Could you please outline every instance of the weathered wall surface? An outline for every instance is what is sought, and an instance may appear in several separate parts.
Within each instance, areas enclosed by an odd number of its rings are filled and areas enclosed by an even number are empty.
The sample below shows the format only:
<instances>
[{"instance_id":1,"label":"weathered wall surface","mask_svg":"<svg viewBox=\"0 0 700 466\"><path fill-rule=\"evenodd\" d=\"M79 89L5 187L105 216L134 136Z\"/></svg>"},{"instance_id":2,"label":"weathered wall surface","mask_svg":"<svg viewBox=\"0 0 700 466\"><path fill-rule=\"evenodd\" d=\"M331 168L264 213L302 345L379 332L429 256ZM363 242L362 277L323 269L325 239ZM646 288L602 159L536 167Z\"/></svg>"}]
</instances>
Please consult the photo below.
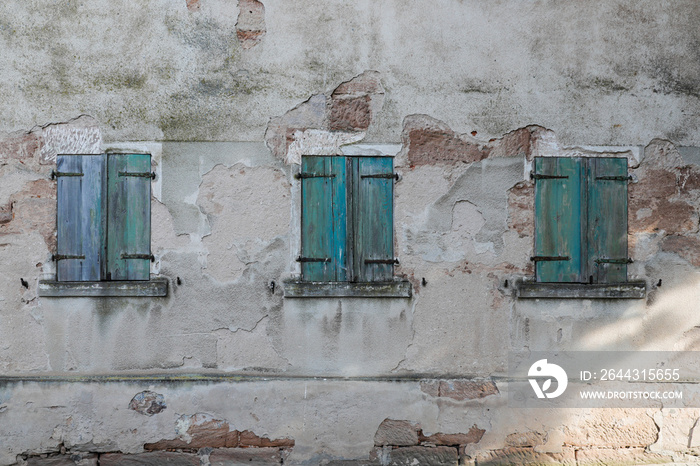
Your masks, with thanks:
<instances>
[{"instance_id":1,"label":"weathered wall surface","mask_svg":"<svg viewBox=\"0 0 700 466\"><path fill-rule=\"evenodd\" d=\"M700 414L696 407L592 410L518 410L507 407L509 351L604 350L698 350L700 253L700 163L696 50L700 10L694 1L589 3L440 1L430 2L312 2L193 0L128 2L35 0L0 4L0 215L0 464L232 464L257 460L272 464L479 464L528 463L598 464L691 461L700 445L696 429ZM109 149L151 152L156 178L152 185L152 275L167 278L170 289L166 298L51 298L38 296L37 283L55 275L56 183L50 178L57 154L95 154ZM533 277L534 187L529 174L536 156L625 156L634 182L629 184L629 278L647 283L645 300L526 300L515 297L515 283ZM300 275L300 182L295 178L302 155L392 155L401 179L395 185L394 236L398 278L411 281L412 298L284 298L284 282Z\"/></svg>"}]
</instances>

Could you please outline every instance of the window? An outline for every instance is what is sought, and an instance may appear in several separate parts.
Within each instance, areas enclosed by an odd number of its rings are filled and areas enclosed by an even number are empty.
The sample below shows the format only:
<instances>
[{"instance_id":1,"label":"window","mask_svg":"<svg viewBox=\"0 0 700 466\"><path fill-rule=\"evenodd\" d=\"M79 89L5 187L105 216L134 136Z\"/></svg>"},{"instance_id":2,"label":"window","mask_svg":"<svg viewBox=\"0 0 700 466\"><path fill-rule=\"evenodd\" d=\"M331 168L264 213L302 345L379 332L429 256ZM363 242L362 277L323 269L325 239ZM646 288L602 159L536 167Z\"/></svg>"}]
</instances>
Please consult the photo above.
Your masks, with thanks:
<instances>
[{"instance_id":1,"label":"window","mask_svg":"<svg viewBox=\"0 0 700 466\"><path fill-rule=\"evenodd\" d=\"M167 289L167 282L158 279L151 284L131 285L125 282L150 281L150 263L153 259L150 248L151 212L151 158L149 154L100 154L96 155L58 155L54 175L57 181L57 251L53 258L56 263L56 282L40 281L40 295L48 296L163 296ZM80 285L90 281L90 286Z\"/></svg>"},{"instance_id":2,"label":"window","mask_svg":"<svg viewBox=\"0 0 700 466\"><path fill-rule=\"evenodd\" d=\"M301 170L297 176L301 185L301 253L297 260L301 266L301 282L289 283L285 287L285 296L296 297L298 291L307 290L300 295L307 297L316 293L320 296L391 296L410 297L410 283L394 280L394 265L398 263L394 256L393 221L394 182L398 178L393 171L393 157L357 156L303 156ZM371 286L381 283L385 286Z\"/></svg>"},{"instance_id":3,"label":"window","mask_svg":"<svg viewBox=\"0 0 700 466\"><path fill-rule=\"evenodd\" d=\"M634 283L629 286L597 286L602 285L627 285L627 265L631 262L627 254L627 187L629 181L626 158L573 158L539 157L534 160L533 178L535 185L535 243L533 260L535 264L535 278L537 283L564 283L590 286L591 290L583 292L581 287L573 286L565 289L578 291L581 295L567 296L525 296L530 297L644 297L640 296L627 296L622 290L634 288L639 295L640 283Z\"/></svg>"}]
</instances>

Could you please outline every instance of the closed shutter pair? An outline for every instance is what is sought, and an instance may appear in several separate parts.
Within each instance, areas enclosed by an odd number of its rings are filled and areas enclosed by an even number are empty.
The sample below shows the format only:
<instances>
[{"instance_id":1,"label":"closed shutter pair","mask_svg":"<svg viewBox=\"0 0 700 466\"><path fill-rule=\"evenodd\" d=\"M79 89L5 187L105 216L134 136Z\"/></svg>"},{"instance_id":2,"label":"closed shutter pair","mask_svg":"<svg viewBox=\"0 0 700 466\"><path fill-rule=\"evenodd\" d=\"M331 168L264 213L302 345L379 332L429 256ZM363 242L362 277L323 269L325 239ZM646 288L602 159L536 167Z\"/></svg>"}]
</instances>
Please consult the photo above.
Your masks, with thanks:
<instances>
[{"instance_id":1,"label":"closed shutter pair","mask_svg":"<svg viewBox=\"0 0 700 466\"><path fill-rule=\"evenodd\" d=\"M535 245L536 281L541 282L606 283L621 283L627 281L627 220L627 204L628 178L626 158L572 158L540 157L535 159L533 176L535 183Z\"/></svg>"},{"instance_id":2,"label":"closed shutter pair","mask_svg":"<svg viewBox=\"0 0 700 466\"><path fill-rule=\"evenodd\" d=\"M151 160L148 154L102 154L98 155L58 155L56 175L58 181L57 198L57 281L149 280L150 274Z\"/></svg>"},{"instance_id":3,"label":"closed shutter pair","mask_svg":"<svg viewBox=\"0 0 700 466\"><path fill-rule=\"evenodd\" d=\"M335 282L379 282L392 280L395 260L393 253L393 186L395 178L392 157L305 156L302 160L301 174L302 214L301 222L302 254L298 259L301 263L302 279L306 281Z\"/></svg>"}]
</instances>

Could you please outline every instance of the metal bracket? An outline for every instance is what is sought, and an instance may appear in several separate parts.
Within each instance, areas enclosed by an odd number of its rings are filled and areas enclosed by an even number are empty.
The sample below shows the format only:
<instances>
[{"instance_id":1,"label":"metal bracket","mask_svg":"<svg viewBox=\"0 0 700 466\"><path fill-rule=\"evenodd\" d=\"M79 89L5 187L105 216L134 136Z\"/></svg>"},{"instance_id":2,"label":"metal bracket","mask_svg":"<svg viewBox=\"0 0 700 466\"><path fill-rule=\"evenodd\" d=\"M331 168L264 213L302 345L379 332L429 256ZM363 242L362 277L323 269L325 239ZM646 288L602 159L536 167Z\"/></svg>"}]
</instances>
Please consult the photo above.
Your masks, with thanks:
<instances>
[{"instance_id":1,"label":"metal bracket","mask_svg":"<svg viewBox=\"0 0 700 466\"><path fill-rule=\"evenodd\" d=\"M298 262L319 262L326 263L331 262L331 258L310 258L299 256L298 256L296 260Z\"/></svg>"},{"instance_id":2,"label":"metal bracket","mask_svg":"<svg viewBox=\"0 0 700 466\"><path fill-rule=\"evenodd\" d=\"M566 256L533 256L529 258L531 259L530 260L535 262L546 261L567 261L571 259L570 257Z\"/></svg>"},{"instance_id":3,"label":"metal bracket","mask_svg":"<svg viewBox=\"0 0 700 466\"><path fill-rule=\"evenodd\" d=\"M617 181L633 181L633 180L632 176L601 176L594 179L598 180Z\"/></svg>"},{"instance_id":4,"label":"metal bracket","mask_svg":"<svg viewBox=\"0 0 700 466\"><path fill-rule=\"evenodd\" d=\"M81 177L85 175L83 173L63 172L58 172L52 169L51 174L51 179L54 180L58 178L59 177Z\"/></svg>"},{"instance_id":5,"label":"metal bracket","mask_svg":"<svg viewBox=\"0 0 700 466\"><path fill-rule=\"evenodd\" d=\"M55 262L62 260L66 260L75 259L84 260L86 256L82 255L71 255L55 254L51 256L51 260Z\"/></svg>"},{"instance_id":6,"label":"metal bracket","mask_svg":"<svg viewBox=\"0 0 700 466\"><path fill-rule=\"evenodd\" d=\"M538 180L539 179L567 179L570 177L566 176L553 175L539 174L535 173L531 171L530 174L530 179Z\"/></svg>"},{"instance_id":7,"label":"metal bracket","mask_svg":"<svg viewBox=\"0 0 700 466\"><path fill-rule=\"evenodd\" d=\"M399 265L399 261L398 257L393 259L368 259L364 260L365 264L382 264L395 265Z\"/></svg>"},{"instance_id":8,"label":"metal bracket","mask_svg":"<svg viewBox=\"0 0 700 466\"><path fill-rule=\"evenodd\" d=\"M153 181L156 177L156 176L155 172L119 172L118 174L119 176L134 177L138 177L151 178Z\"/></svg>"},{"instance_id":9,"label":"metal bracket","mask_svg":"<svg viewBox=\"0 0 700 466\"><path fill-rule=\"evenodd\" d=\"M294 175L296 179L317 178L333 178L337 175L333 174L327 175L322 174L306 173L298 173Z\"/></svg>"},{"instance_id":10,"label":"metal bracket","mask_svg":"<svg viewBox=\"0 0 700 466\"><path fill-rule=\"evenodd\" d=\"M392 179L392 178L399 182L400 177L398 173L386 173L384 174L377 174L361 175L361 179L368 178L390 179Z\"/></svg>"},{"instance_id":11,"label":"metal bracket","mask_svg":"<svg viewBox=\"0 0 700 466\"><path fill-rule=\"evenodd\" d=\"M155 259L154 255L150 254L130 254L122 253L120 256L121 259L145 259L149 260L154 263Z\"/></svg>"},{"instance_id":12,"label":"metal bracket","mask_svg":"<svg viewBox=\"0 0 700 466\"><path fill-rule=\"evenodd\" d=\"M633 261L631 258L613 259L605 258L601 258L594 261L598 264L604 263L615 264L624 264L633 263Z\"/></svg>"}]
</instances>

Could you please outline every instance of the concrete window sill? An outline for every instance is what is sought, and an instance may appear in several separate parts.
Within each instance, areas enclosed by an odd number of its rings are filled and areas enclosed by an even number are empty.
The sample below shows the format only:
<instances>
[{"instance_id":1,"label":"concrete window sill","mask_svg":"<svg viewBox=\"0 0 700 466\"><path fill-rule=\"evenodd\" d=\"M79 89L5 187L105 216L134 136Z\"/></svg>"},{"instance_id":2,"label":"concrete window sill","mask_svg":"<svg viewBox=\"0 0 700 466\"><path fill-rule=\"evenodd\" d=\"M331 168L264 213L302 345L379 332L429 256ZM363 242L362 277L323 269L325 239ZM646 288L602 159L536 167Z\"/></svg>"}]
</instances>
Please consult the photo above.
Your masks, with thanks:
<instances>
[{"instance_id":1,"label":"concrete window sill","mask_svg":"<svg viewBox=\"0 0 700 466\"><path fill-rule=\"evenodd\" d=\"M163 297L167 296L168 288L168 280L165 278L157 278L147 281L112 281L90 282L60 282L53 280L39 280L38 296L42 297Z\"/></svg>"},{"instance_id":2,"label":"concrete window sill","mask_svg":"<svg viewBox=\"0 0 700 466\"><path fill-rule=\"evenodd\" d=\"M643 281L636 281L630 282L611 284L590 284L568 283L553 283L521 282L517 284L517 297L522 299L531 298L576 299L641 299L646 297L646 283Z\"/></svg>"},{"instance_id":3,"label":"concrete window sill","mask_svg":"<svg viewBox=\"0 0 700 466\"><path fill-rule=\"evenodd\" d=\"M313 282L289 281L284 283L284 298L334 298L339 297L362 298L411 298L412 294L412 288L410 282L406 281L380 282L359 283L341 282Z\"/></svg>"}]
</instances>

